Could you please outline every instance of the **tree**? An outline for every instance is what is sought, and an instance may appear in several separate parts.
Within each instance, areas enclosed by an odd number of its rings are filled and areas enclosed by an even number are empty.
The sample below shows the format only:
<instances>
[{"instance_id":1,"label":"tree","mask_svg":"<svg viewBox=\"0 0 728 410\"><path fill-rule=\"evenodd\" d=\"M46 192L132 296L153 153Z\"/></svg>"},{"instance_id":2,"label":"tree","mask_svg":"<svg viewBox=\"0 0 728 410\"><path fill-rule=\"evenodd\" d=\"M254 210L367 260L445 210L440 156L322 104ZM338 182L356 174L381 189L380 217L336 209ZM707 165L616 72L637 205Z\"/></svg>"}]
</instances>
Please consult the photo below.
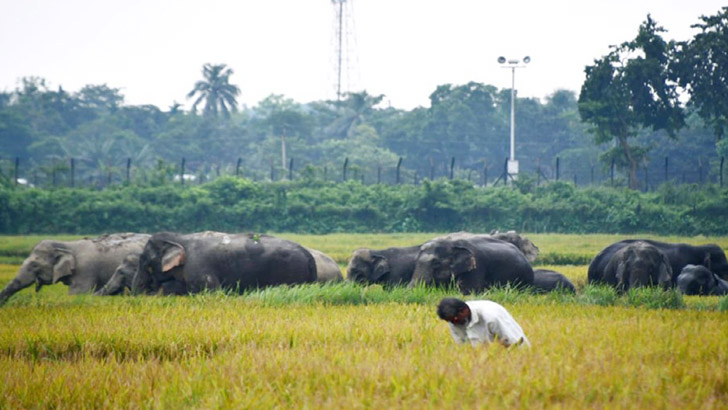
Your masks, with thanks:
<instances>
[{"instance_id":1,"label":"tree","mask_svg":"<svg viewBox=\"0 0 728 410\"><path fill-rule=\"evenodd\" d=\"M677 43L678 50L673 65L679 84L687 90L690 95L689 105L694 106L703 120L712 127L715 136L719 139L725 134L728 126L728 52L728 7L724 7L716 16L701 16L702 23L691 26L702 30L691 41Z\"/></svg>"},{"instance_id":2,"label":"tree","mask_svg":"<svg viewBox=\"0 0 728 410\"><path fill-rule=\"evenodd\" d=\"M204 101L203 116L217 117L220 112L227 118L230 116L230 111L235 112L237 109L237 102L236 98L240 93L239 87L229 83L229 78L233 73L233 69L227 68L225 64L213 65L208 63L203 66L203 75L205 79L196 83L192 91L188 93L187 98L197 97L192 107L193 112L196 112L197 106Z\"/></svg>"},{"instance_id":3,"label":"tree","mask_svg":"<svg viewBox=\"0 0 728 410\"><path fill-rule=\"evenodd\" d=\"M595 135L595 143L601 144L613 141L614 145L601 158L613 161L621 168L627 168L629 173L629 188L638 188L637 171L649 149L629 143L642 129L663 130L673 139L677 131L684 126L684 112L678 100L677 85L671 78L668 65L674 53L675 45L664 40L660 35L663 31L648 14L646 21L641 24L637 37L633 40L611 48L612 52L585 68L586 78L579 95L579 112L582 120L594 126L590 131Z\"/></svg>"},{"instance_id":4,"label":"tree","mask_svg":"<svg viewBox=\"0 0 728 410\"><path fill-rule=\"evenodd\" d=\"M328 133L340 138L349 137L353 131L357 126L366 122L366 118L374 111L374 107L383 100L384 95L372 96L365 91L354 93L347 93L345 99L337 103L339 108L339 117L328 126Z\"/></svg>"}]
</instances>

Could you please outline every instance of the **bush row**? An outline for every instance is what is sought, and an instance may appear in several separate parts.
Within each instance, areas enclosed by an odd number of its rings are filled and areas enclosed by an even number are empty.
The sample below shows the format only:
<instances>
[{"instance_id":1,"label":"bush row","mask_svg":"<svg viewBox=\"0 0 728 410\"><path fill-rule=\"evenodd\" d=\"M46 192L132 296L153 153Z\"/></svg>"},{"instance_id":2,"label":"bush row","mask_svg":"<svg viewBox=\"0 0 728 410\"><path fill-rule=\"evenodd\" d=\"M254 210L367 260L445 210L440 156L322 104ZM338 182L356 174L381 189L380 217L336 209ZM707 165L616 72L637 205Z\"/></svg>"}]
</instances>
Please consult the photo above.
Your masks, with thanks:
<instances>
[{"instance_id":1,"label":"bush row","mask_svg":"<svg viewBox=\"0 0 728 410\"><path fill-rule=\"evenodd\" d=\"M728 190L711 185L664 185L655 192L643 193L620 188L595 187L577 188L570 183L556 182L540 186L525 185L513 187L476 187L465 181L426 181L419 185L364 185L355 181L336 183L317 181L275 182L253 182L244 178L223 177L206 184L194 186L162 186L156 187L120 186L103 190L65 188L52 190L0 187L0 234L82 234L118 231L152 232L166 230L185 232L205 230L309 233L318 234L337 232L442 232L462 230L486 232L493 229L561 233L642 233L692 235L728 235Z\"/></svg>"}]
</instances>

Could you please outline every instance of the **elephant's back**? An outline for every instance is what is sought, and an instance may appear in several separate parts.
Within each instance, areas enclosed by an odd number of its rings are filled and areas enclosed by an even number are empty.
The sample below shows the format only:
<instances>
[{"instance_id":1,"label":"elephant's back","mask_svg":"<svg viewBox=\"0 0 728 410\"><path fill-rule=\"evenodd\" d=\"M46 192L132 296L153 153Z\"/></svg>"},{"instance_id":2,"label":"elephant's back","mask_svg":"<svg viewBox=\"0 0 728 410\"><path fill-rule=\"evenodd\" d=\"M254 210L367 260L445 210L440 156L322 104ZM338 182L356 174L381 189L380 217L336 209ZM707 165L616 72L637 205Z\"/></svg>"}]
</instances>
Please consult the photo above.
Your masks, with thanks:
<instances>
[{"instance_id":1,"label":"elephant's back","mask_svg":"<svg viewBox=\"0 0 728 410\"><path fill-rule=\"evenodd\" d=\"M533 269L523 253L517 247L511 243L495 239L489 239L484 241L480 240L476 240L476 246L479 264L483 264L485 271L487 281L492 284L500 284L512 283L524 285L531 285L534 280Z\"/></svg>"},{"instance_id":2,"label":"elephant's back","mask_svg":"<svg viewBox=\"0 0 728 410\"><path fill-rule=\"evenodd\" d=\"M142 252L149 237L149 235L132 234L135 236L121 236L118 234L111 235L106 235L93 239L80 240L74 255L76 259L76 269L81 276L91 277L95 277L97 286L105 284L111 277L118 266L123 263L124 259L129 255L134 253L138 254Z\"/></svg>"},{"instance_id":3,"label":"elephant's back","mask_svg":"<svg viewBox=\"0 0 728 410\"><path fill-rule=\"evenodd\" d=\"M225 246L220 246L208 251L204 258L216 266L216 270L220 275L220 281L223 287L244 289L254 287L312 282L316 280L316 264L313 255L301 245L284 239L266 235L257 235L253 237L243 238L237 237L233 239ZM198 265L202 262L190 260Z\"/></svg>"}]
</instances>

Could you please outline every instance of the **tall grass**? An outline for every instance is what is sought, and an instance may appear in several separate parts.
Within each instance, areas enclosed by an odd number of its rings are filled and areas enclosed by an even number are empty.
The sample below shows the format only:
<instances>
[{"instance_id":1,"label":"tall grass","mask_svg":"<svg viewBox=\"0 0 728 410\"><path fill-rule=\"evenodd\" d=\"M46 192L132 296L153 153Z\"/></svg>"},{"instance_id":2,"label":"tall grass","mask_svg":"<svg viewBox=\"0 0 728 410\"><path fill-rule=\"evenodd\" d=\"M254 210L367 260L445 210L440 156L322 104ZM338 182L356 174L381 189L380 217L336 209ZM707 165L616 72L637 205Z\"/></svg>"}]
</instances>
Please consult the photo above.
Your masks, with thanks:
<instances>
[{"instance_id":1,"label":"tall grass","mask_svg":"<svg viewBox=\"0 0 728 410\"><path fill-rule=\"evenodd\" d=\"M728 395L728 344L725 314L714 312L647 310L636 308L517 303L506 305L525 330L534 348L505 350L497 345L475 349L452 342L445 323L436 317L432 303L325 304L321 303L274 306L246 298L211 294L188 298L104 298L115 302L82 307L64 303L42 309L6 306L0 319L0 408L75 407L235 408L282 407L310 408L535 407L687 407L720 408Z\"/></svg>"}]
</instances>

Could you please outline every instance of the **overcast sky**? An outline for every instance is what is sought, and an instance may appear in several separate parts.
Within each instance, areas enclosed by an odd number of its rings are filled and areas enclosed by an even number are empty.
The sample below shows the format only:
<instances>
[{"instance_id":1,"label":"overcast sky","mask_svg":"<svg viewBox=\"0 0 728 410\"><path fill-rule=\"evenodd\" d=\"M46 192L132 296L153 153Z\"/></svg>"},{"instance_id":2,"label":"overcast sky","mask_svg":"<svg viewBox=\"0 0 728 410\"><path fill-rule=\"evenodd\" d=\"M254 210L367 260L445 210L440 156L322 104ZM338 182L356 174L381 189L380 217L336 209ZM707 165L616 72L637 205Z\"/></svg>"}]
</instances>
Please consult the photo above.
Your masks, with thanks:
<instances>
[{"instance_id":1,"label":"overcast sky","mask_svg":"<svg viewBox=\"0 0 728 410\"><path fill-rule=\"evenodd\" d=\"M241 88L240 103L251 107L270 94L281 94L302 103L336 98L336 31L335 6L331 0L204 0L0 0L0 91L13 91L23 76L43 77L54 89L60 85L68 91L77 91L86 84L104 84L121 90L127 104L153 104L166 111L175 101L189 107L186 95L201 77L203 63L226 64L235 71L230 81ZM523 0L497 1L475 0L348 0L345 5L348 33L344 35L350 63L344 65L344 91L365 90L373 95L384 94L386 102L400 109L429 106L429 96L439 84L462 84L473 81L510 89L511 72L497 64L497 57L520 58L529 55L533 61L525 68L516 70L516 85L519 95L542 98L561 88L578 92L584 78L584 67L609 52L609 46L633 39L648 13L666 30L665 39L687 40L697 32L689 26L699 22L699 15L715 15L726 2L714 0Z\"/></svg>"}]
</instances>

